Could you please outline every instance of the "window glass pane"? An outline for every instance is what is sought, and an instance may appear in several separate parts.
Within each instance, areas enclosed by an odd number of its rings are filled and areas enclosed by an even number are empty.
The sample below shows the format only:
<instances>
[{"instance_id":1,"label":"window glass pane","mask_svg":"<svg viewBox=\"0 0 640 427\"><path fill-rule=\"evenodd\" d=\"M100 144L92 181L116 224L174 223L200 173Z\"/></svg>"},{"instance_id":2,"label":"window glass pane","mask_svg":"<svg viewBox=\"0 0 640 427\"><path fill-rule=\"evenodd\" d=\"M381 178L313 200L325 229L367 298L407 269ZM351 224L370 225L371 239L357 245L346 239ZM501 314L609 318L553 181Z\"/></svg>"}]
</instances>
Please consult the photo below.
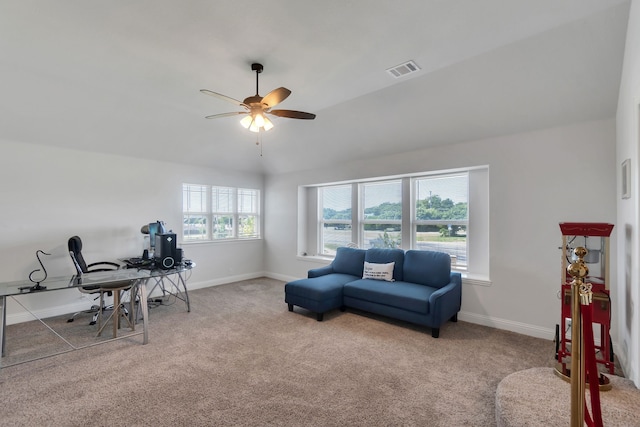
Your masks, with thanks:
<instances>
[{"instance_id":1,"label":"window glass pane","mask_svg":"<svg viewBox=\"0 0 640 427\"><path fill-rule=\"evenodd\" d=\"M207 187L202 185L197 185L183 184L183 212L207 212L206 201Z\"/></svg>"},{"instance_id":2,"label":"window glass pane","mask_svg":"<svg viewBox=\"0 0 640 427\"><path fill-rule=\"evenodd\" d=\"M324 221L333 220L352 220L351 203L351 185L344 185L342 186L337 186L321 188L322 212L322 216Z\"/></svg>"},{"instance_id":3,"label":"window glass pane","mask_svg":"<svg viewBox=\"0 0 640 427\"><path fill-rule=\"evenodd\" d=\"M184 215L183 224L183 240L208 240L207 223L207 217L203 215Z\"/></svg>"},{"instance_id":4,"label":"window glass pane","mask_svg":"<svg viewBox=\"0 0 640 427\"><path fill-rule=\"evenodd\" d=\"M258 218L253 215L240 215L238 218L238 238L258 238Z\"/></svg>"},{"instance_id":5,"label":"window glass pane","mask_svg":"<svg viewBox=\"0 0 640 427\"><path fill-rule=\"evenodd\" d=\"M449 253L452 258L452 265L467 266L467 234L468 212L468 174L443 176L415 179L416 198L415 203L416 233L414 237L416 249L425 250L433 250Z\"/></svg>"},{"instance_id":6,"label":"window glass pane","mask_svg":"<svg viewBox=\"0 0 640 427\"><path fill-rule=\"evenodd\" d=\"M335 223L328 222L323 224L322 235L323 246L322 253L328 255L335 255L337 247L345 246L352 241L351 224Z\"/></svg>"},{"instance_id":7,"label":"window glass pane","mask_svg":"<svg viewBox=\"0 0 640 427\"><path fill-rule=\"evenodd\" d=\"M361 228L363 248L401 248L402 193L402 184L401 180L390 181L361 184L363 210L362 214L363 222Z\"/></svg>"},{"instance_id":8,"label":"window glass pane","mask_svg":"<svg viewBox=\"0 0 640 427\"><path fill-rule=\"evenodd\" d=\"M401 248L401 228L400 224L364 224L364 241L363 248Z\"/></svg>"},{"instance_id":9,"label":"window glass pane","mask_svg":"<svg viewBox=\"0 0 640 427\"><path fill-rule=\"evenodd\" d=\"M461 175L416 179L416 209L415 216L416 220L468 220L468 174Z\"/></svg>"},{"instance_id":10,"label":"window glass pane","mask_svg":"<svg viewBox=\"0 0 640 427\"><path fill-rule=\"evenodd\" d=\"M238 213L258 213L258 205L259 199L258 194L258 190L242 189L238 189Z\"/></svg>"},{"instance_id":11,"label":"window glass pane","mask_svg":"<svg viewBox=\"0 0 640 427\"><path fill-rule=\"evenodd\" d=\"M320 253L327 255L335 255L337 247L344 246L352 242L351 222L352 218L352 185L337 185L339 186L324 187L320 188L321 218L320 224L321 230L321 245Z\"/></svg>"},{"instance_id":12,"label":"window glass pane","mask_svg":"<svg viewBox=\"0 0 640 427\"><path fill-rule=\"evenodd\" d=\"M233 215L213 215L213 239L226 239L234 237L233 224Z\"/></svg>"},{"instance_id":13,"label":"window glass pane","mask_svg":"<svg viewBox=\"0 0 640 427\"><path fill-rule=\"evenodd\" d=\"M400 221L402 218L402 192L401 181L390 181L386 182L362 184L364 215L364 220L396 220Z\"/></svg>"},{"instance_id":14,"label":"window glass pane","mask_svg":"<svg viewBox=\"0 0 640 427\"><path fill-rule=\"evenodd\" d=\"M452 259L452 265L456 265L463 266L467 265L467 227L464 225L417 225L415 249L445 252L451 255Z\"/></svg>"},{"instance_id":15,"label":"window glass pane","mask_svg":"<svg viewBox=\"0 0 640 427\"><path fill-rule=\"evenodd\" d=\"M233 213L234 207L234 189L225 187L212 187L212 212L223 213Z\"/></svg>"}]
</instances>

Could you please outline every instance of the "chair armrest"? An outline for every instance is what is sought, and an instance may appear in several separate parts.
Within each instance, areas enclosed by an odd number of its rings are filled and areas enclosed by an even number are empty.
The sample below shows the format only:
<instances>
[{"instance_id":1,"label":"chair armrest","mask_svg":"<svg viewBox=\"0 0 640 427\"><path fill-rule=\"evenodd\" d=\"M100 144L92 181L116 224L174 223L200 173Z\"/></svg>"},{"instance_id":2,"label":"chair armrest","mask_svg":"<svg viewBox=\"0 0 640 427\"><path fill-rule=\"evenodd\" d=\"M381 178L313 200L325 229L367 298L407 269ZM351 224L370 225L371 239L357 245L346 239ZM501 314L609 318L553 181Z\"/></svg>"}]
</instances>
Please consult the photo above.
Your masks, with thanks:
<instances>
[{"instance_id":1,"label":"chair armrest","mask_svg":"<svg viewBox=\"0 0 640 427\"><path fill-rule=\"evenodd\" d=\"M308 273L308 278L311 278L318 277L333 273L333 269L331 265L327 265L327 266L319 268L309 270Z\"/></svg>"},{"instance_id":2,"label":"chair armrest","mask_svg":"<svg viewBox=\"0 0 640 427\"><path fill-rule=\"evenodd\" d=\"M113 262L103 261L105 262L98 262L92 263L87 265L88 271L89 272L107 271L120 269L121 265ZM97 266L105 266L98 268L93 268ZM108 265L111 268L107 268Z\"/></svg>"},{"instance_id":3,"label":"chair armrest","mask_svg":"<svg viewBox=\"0 0 640 427\"><path fill-rule=\"evenodd\" d=\"M438 320L439 324L443 323L460 310L461 304L461 277L460 273L452 273L450 283L432 293L429 298L429 306L433 318Z\"/></svg>"}]
</instances>

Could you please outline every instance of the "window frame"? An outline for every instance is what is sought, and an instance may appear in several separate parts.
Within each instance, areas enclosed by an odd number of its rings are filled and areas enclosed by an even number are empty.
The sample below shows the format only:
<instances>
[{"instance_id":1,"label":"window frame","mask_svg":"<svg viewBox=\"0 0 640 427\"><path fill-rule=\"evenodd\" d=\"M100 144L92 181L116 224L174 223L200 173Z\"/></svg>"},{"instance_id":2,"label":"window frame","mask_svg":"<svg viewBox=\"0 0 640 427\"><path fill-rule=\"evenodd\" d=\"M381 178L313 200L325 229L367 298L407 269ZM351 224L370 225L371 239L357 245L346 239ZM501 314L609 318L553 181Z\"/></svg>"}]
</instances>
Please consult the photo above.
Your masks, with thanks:
<instances>
[{"instance_id":1,"label":"window frame","mask_svg":"<svg viewBox=\"0 0 640 427\"><path fill-rule=\"evenodd\" d=\"M182 216L183 220L182 231L182 237L183 243L204 243L255 240L261 239L261 216L260 212L261 202L261 193L260 189L240 187L222 186L206 184L200 184L182 183L183 193ZM184 199L191 187L197 187L206 188L204 204L206 208L205 212L190 210ZM206 224L203 238L194 238L186 232L186 226L188 219L193 217L204 217ZM230 218L231 226L230 233L223 234L214 230L219 218ZM240 231L241 225L244 221L243 218L250 218L254 217L253 224L255 232L249 235L243 235ZM242 197L242 193L248 193L252 200L250 209L242 208L243 203L246 199ZM220 201L222 200L219 196L222 192L226 193L228 202L225 207ZM215 237L218 233L222 237Z\"/></svg>"},{"instance_id":2,"label":"window frame","mask_svg":"<svg viewBox=\"0 0 640 427\"><path fill-rule=\"evenodd\" d=\"M321 211L320 200L317 193L324 187L343 185L352 185L354 189L352 196L352 211L360 215L360 206L361 202L357 187L363 183L386 181L398 179L402 181L402 204L401 249L406 250L416 248L414 240L415 233L413 199L416 190L413 185L413 179L426 178L436 178L440 176L467 174L467 230L466 247L467 259L466 266L452 263L452 270L462 272L465 282L485 286L491 286L490 271L490 165L473 166L450 169L356 179L352 180L299 185L298 190L299 199L298 208L298 238L297 253L300 259L308 259L323 263L332 259L335 255L322 253L318 215ZM362 247L358 230L354 221L352 242ZM458 220L446 220L453 225L461 224Z\"/></svg>"}]
</instances>

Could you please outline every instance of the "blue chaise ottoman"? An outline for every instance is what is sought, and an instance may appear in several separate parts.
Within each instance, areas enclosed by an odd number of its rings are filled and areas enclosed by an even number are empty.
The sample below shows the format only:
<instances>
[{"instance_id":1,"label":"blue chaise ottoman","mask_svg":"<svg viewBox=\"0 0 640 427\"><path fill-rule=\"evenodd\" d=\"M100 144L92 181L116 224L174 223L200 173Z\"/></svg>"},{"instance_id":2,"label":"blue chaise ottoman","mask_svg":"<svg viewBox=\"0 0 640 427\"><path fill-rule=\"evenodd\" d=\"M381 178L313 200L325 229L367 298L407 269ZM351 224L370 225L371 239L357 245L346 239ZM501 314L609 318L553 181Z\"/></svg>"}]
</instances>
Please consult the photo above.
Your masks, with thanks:
<instances>
[{"instance_id":1,"label":"blue chaise ottoman","mask_svg":"<svg viewBox=\"0 0 640 427\"><path fill-rule=\"evenodd\" d=\"M337 249L336 257L330 265L321 268L309 270L308 278L291 281L285 285L285 301L288 305L289 312L293 310L294 305L304 308L316 313L318 321L322 321L324 312L343 307L343 286L347 283L362 278L365 250L345 247L341 247Z\"/></svg>"}]
</instances>

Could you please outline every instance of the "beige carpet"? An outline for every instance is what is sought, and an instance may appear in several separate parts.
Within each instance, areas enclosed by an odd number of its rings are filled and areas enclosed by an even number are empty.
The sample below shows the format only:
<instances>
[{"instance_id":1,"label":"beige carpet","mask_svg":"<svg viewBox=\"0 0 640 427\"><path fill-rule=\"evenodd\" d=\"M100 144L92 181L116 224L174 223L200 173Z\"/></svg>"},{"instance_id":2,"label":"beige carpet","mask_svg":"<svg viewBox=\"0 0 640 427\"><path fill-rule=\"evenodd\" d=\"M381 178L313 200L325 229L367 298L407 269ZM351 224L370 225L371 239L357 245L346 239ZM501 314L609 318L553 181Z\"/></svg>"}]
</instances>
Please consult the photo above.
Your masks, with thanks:
<instances>
[{"instance_id":1,"label":"beige carpet","mask_svg":"<svg viewBox=\"0 0 640 427\"><path fill-rule=\"evenodd\" d=\"M569 382L563 380L556 376L553 368L533 368L511 374L501 381L496 391L496 404L497 422L499 427L549 426L553 425L562 426L570 426L571 418L571 386ZM640 393L629 379L608 375L612 387L610 391L600 393L603 424L607 426L622 426L627 427L640 426ZM590 393L586 391L586 399L590 409Z\"/></svg>"},{"instance_id":2,"label":"beige carpet","mask_svg":"<svg viewBox=\"0 0 640 427\"><path fill-rule=\"evenodd\" d=\"M510 374L534 367L553 367L554 346L552 342L462 322L445 324L438 339L431 338L429 329L351 311L327 313L323 322L316 322L315 315L298 308L290 314L284 301L284 282L268 279L259 279L192 291L192 313L187 313L182 302L150 309L150 344L143 346L138 336L0 370L0 426L66 426L107 425L126 426L324 426L496 426L495 403L498 384ZM17 346L41 340L28 323L9 327L7 344L13 354L30 352ZM61 318L57 327L81 334L85 341L95 329L87 325L84 318L69 325ZM550 406L555 398L546 396ZM19 339L27 335L35 340Z\"/></svg>"}]
</instances>

